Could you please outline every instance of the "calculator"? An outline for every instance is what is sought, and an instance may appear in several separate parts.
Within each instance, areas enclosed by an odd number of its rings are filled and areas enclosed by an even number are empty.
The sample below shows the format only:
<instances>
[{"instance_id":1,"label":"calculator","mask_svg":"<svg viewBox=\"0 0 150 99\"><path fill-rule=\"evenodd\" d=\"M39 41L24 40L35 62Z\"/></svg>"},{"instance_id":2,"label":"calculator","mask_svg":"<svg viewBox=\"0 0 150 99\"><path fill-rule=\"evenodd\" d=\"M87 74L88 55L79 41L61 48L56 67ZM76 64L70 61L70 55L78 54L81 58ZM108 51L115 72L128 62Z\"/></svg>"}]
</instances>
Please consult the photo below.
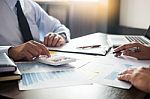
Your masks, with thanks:
<instances>
[{"instance_id":1,"label":"calculator","mask_svg":"<svg viewBox=\"0 0 150 99\"><path fill-rule=\"evenodd\" d=\"M56 66L58 66L70 63L70 62L74 62L77 60L75 58L69 57L64 56L54 55L50 57L48 57L44 55L43 55L36 59L38 62L51 65Z\"/></svg>"}]
</instances>

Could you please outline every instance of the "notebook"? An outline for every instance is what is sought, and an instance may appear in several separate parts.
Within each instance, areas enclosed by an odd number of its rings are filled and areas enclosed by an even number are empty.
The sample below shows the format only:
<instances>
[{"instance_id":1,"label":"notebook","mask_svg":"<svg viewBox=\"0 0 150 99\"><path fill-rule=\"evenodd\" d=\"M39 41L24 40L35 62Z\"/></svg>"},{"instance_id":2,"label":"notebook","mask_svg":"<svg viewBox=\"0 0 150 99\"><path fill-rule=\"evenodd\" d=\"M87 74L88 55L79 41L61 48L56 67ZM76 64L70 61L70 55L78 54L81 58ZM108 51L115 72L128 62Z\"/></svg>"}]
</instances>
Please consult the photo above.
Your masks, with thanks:
<instances>
[{"instance_id":1,"label":"notebook","mask_svg":"<svg viewBox=\"0 0 150 99\"><path fill-rule=\"evenodd\" d=\"M0 73L0 82L5 81L18 80L20 80L22 77L20 72L18 68L17 69L15 72L9 73Z\"/></svg>"},{"instance_id":2,"label":"notebook","mask_svg":"<svg viewBox=\"0 0 150 99\"><path fill-rule=\"evenodd\" d=\"M7 53L0 53L0 81L6 81L13 80L17 80L21 79L21 74L19 70L15 64L6 54Z\"/></svg>"},{"instance_id":3,"label":"notebook","mask_svg":"<svg viewBox=\"0 0 150 99\"><path fill-rule=\"evenodd\" d=\"M132 42L138 42L146 45L150 45L150 25L148 29L146 32L143 36L135 35L107 35L107 39L109 44L114 47L115 47L125 44Z\"/></svg>"},{"instance_id":4,"label":"notebook","mask_svg":"<svg viewBox=\"0 0 150 99\"><path fill-rule=\"evenodd\" d=\"M9 73L7 72L11 73L9 72L15 72L17 70L17 66L15 64L6 54L7 53L0 53L0 74L3 73Z\"/></svg>"}]
</instances>

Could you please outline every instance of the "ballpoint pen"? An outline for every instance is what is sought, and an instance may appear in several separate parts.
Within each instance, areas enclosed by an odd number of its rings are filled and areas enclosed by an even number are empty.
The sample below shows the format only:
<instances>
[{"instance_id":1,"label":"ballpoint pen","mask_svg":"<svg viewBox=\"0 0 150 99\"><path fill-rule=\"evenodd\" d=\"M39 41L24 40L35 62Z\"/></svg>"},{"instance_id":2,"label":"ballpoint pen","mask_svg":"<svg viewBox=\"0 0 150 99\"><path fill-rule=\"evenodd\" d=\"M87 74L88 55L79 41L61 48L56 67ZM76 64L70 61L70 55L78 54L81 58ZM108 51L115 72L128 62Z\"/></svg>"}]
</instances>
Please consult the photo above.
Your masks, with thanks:
<instances>
[{"instance_id":1,"label":"ballpoint pen","mask_svg":"<svg viewBox=\"0 0 150 99\"><path fill-rule=\"evenodd\" d=\"M92 48L97 48L101 46L102 45L91 45L89 46L81 46L76 48L81 49Z\"/></svg>"}]
</instances>

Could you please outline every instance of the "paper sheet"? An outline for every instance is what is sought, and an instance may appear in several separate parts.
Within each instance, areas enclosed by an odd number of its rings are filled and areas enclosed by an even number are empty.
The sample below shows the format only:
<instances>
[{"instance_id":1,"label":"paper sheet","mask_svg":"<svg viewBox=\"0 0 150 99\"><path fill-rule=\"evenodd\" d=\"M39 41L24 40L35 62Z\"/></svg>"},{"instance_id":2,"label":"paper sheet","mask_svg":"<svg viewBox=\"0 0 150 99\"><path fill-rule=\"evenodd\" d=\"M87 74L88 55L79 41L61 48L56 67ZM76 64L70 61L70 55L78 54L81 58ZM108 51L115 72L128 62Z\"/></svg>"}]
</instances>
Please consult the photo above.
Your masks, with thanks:
<instances>
[{"instance_id":1,"label":"paper sheet","mask_svg":"<svg viewBox=\"0 0 150 99\"><path fill-rule=\"evenodd\" d=\"M89 80L79 72L78 71L77 72L75 67L68 65L70 64L58 67L53 67L43 64L36 62L27 62L23 63L17 63L18 67L20 70L22 74L22 80L19 81L19 89L22 90L27 90L36 89L52 87L60 87L74 85L86 84L90 84Z\"/></svg>"},{"instance_id":2,"label":"paper sheet","mask_svg":"<svg viewBox=\"0 0 150 99\"><path fill-rule=\"evenodd\" d=\"M102 64L99 62L92 62L90 63L85 66L81 68L80 69L81 72L84 72L82 73L88 77L88 79L89 79L94 83L107 85L110 86L117 87L125 89L129 89L131 86L131 84L121 81L120 82L117 78L118 74L122 68L113 68L113 66L112 65L108 65Z\"/></svg>"},{"instance_id":3,"label":"paper sheet","mask_svg":"<svg viewBox=\"0 0 150 99\"><path fill-rule=\"evenodd\" d=\"M102 84L115 87L126 89L129 89L131 86L132 85L126 82L122 81L121 81L117 79L118 74L127 69L128 68L132 68L140 66L149 66L150 62L149 60L138 60L134 58L123 56L118 58L111 54L110 54L105 57L100 56L96 58L95 59L95 60L89 63L83 67L79 68L81 72L83 72L89 79L98 84Z\"/></svg>"},{"instance_id":4,"label":"paper sheet","mask_svg":"<svg viewBox=\"0 0 150 99\"><path fill-rule=\"evenodd\" d=\"M124 69L137 67L142 66L149 66L150 62L150 60L137 60L136 58L125 56L116 57L112 54L108 54L106 57L102 57L94 58L96 59L92 62L100 62L102 64L109 65L113 65L111 66L116 67L120 68L120 67Z\"/></svg>"}]
</instances>

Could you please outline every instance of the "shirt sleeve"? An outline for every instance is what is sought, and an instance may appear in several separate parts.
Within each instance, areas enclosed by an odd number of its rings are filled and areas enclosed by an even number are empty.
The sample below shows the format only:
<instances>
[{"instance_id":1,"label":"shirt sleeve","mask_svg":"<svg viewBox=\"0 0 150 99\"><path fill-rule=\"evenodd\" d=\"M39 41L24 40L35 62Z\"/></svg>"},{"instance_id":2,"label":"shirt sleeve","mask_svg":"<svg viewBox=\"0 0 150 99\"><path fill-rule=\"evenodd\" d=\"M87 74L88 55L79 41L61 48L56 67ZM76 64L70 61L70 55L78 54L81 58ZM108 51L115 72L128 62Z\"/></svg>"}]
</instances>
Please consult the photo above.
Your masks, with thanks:
<instances>
[{"instance_id":1,"label":"shirt sleeve","mask_svg":"<svg viewBox=\"0 0 150 99\"><path fill-rule=\"evenodd\" d=\"M51 32L60 34L64 33L66 37L66 40L69 41L70 39L70 32L68 28L67 28L62 24L61 24L59 20L47 14L37 3L33 2L32 2L34 6L35 15L36 23L38 26L40 32L40 34L41 32L44 37L47 33Z\"/></svg>"},{"instance_id":2,"label":"shirt sleeve","mask_svg":"<svg viewBox=\"0 0 150 99\"><path fill-rule=\"evenodd\" d=\"M0 46L0 53L6 53L8 56L8 49L12 46Z\"/></svg>"}]
</instances>

